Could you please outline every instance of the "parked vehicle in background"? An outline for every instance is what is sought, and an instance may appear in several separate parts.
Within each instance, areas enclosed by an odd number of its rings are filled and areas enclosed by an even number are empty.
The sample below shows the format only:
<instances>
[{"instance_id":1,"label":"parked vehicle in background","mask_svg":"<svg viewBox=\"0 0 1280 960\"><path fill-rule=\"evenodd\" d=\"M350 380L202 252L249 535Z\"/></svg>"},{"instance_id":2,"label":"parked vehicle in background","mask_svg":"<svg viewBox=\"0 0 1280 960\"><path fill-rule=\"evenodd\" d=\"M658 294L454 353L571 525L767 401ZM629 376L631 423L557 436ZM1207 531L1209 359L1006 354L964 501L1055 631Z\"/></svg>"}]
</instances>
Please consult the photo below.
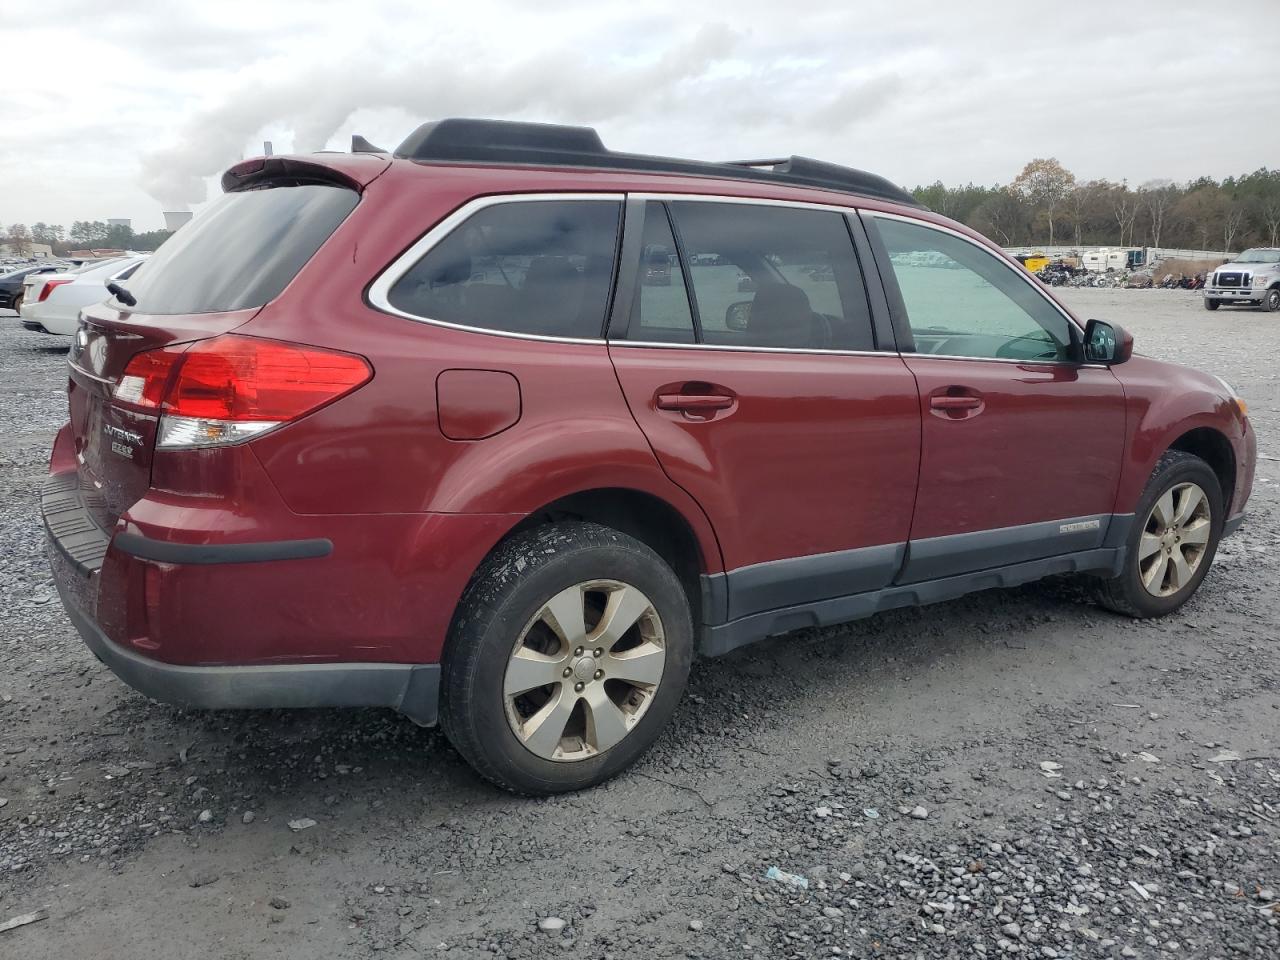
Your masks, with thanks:
<instances>
[{"instance_id":1,"label":"parked vehicle in background","mask_svg":"<svg viewBox=\"0 0 1280 960\"><path fill-rule=\"evenodd\" d=\"M648 285L669 286L671 282L671 251L665 247L657 245L648 245L644 251L642 256L644 268L641 282Z\"/></svg>"},{"instance_id":2,"label":"parked vehicle in background","mask_svg":"<svg viewBox=\"0 0 1280 960\"><path fill-rule=\"evenodd\" d=\"M67 265L59 262L50 262L39 264L22 266L0 275L0 308L18 310L23 299L24 285L23 281L27 278L61 271L67 269Z\"/></svg>"},{"instance_id":3,"label":"parked vehicle in background","mask_svg":"<svg viewBox=\"0 0 1280 960\"><path fill-rule=\"evenodd\" d=\"M649 747L677 708L694 654L717 655L765 637L1064 573L1089 574L1102 606L1138 618L1176 611L1206 577L1220 538L1240 526L1253 481L1256 442L1244 402L1220 378L1137 355L1118 325L1076 318L1016 262L969 228L927 211L883 177L799 157L762 164L717 164L610 153L588 128L444 120L421 127L394 152L252 158L223 175L224 195L163 246L116 298L86 307L69 355L69 423L57 434L42 499L56 586L85 643L123 679L155 698L198 707L388 706L443 730L478 772L506 789L542 794L594 785L622 771ZM651 283L653 254L668 256L669 283Z\"/></svg>"},{"instance_id":4,"label":"parked vehicle in background","mask_svg":"<svg viewBox=\"0 0 1280 960\"><path fill-rule=\"evenodd\" d=\"M1090 250L1083 253L1081 258L1085 270L1096 273L1101 273L1128 269L1131 265L1130 251L1123 249L1111 249L1104 248L1097 250Z\"/></svg>"},{"instance_id":5,"label":"parked vehicle in background","mask_svg":"<svg viewBox=\"0 0 1280 960\"><path fill-rule=\"evenodd\" d=\"M1207 310L1216 310L1219 306L1244 303L1272 313L1280 309L1280 248L1253 248L1245 251L1233 260L1215 269L1204 286L1204 305Z\"/></svg>"},{"instance_id":6,"label":"parked vehicle in background","mask_svg":"<svg viewBox=\"0 0 1280 960\"><path fill-rule=\"evenodd\" d=\"M62 336L71 336L76 332L80 310L85 306L102 301L110 296L105 285L126 281L148 256L138 255L88 263L73 271L34 276L27 279L20 312L22 325L27 329Z\"/></svg>"}]
</instances>

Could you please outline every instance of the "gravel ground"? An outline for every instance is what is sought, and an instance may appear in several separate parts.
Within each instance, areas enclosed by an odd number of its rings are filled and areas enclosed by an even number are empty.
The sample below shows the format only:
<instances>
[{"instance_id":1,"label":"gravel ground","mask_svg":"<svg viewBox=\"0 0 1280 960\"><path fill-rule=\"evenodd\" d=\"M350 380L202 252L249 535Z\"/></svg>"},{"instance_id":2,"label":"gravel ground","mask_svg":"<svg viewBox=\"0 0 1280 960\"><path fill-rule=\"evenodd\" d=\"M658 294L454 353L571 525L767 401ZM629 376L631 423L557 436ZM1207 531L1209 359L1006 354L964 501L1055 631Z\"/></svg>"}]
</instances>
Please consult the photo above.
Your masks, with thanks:
<instances>
[{"instance_id":1,"label":"gravel ground","mask_svg":"<svg viewBox=\"0 0 1280 960\"><path fill-rule=\"evenodd\" d=\"M1095 609L1073 581L1055 581L776 639L695 666L688 695L670 731L633 771L590 793L533 802L499 794L479 783L441 737L382 711L185 713L130 692L88 654L65 619L45 571L35 499L52 433L63 418L63 354L0 319L0 653L0 921L45 908L47 919L0 934L4 958L271 957L841 957L1280 957L1280 666L1276 420L1280 399L1274 356L1280 319L1254 312L1200 310L1198 296L1181 291L1063 290L1080 312L1126 323L1143 351L1223 374L1249 399L1263 454L1248 524L1223 547L1199 595L1175 617L1134 622Z\"/></svg>"}]
</instances>

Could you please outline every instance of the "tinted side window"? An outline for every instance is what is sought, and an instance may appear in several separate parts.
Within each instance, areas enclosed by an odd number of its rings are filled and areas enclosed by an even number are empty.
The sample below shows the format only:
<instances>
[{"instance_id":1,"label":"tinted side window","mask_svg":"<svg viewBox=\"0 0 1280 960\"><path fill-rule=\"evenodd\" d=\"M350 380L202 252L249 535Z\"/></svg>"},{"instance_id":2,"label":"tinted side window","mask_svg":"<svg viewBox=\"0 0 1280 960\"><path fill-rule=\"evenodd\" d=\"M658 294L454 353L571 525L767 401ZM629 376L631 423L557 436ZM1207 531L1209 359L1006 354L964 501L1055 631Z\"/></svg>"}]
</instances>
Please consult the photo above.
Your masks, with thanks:
<instances>
[{"instance_id":1,"label":"tinted side window","mask_svg":"<svg viewBox=\"0 0 1280 960\"><path fill-rule=\"evenodd\" d=\"M978 358L1067 360L1071 357L1070 322L1008 264L976 245L939 229L878 217L874 221L886 247L902 297L918 352Z\"/></svg>"},{"instance_id":2,"label":"tinted side window","mask_svg":"<svg viewBox=\"0 0 1280 960\"><path fill-rule=\"evenodd\" d=\"M398 309L414 316L497 331L560 337L597 338L602 335L613 270L621 204L615 201L540 200L503 203L483 208L428 251L389 291L388 300Z\"/></svg>"},{"instance_id":3,"label":"tinted side window","mask_svg":"<svg viewBox=\"0 0 1280 960\"><path fill-rule=\"evenodd\" d=\"M867 298L848 229L841 213L764 205L678 201L670 205L687 263L703 339L707 344L821 349L874 350Z\"/></svg>"},{"instance_id":4,"label":"tinted side window","mask_svg":"<svg viewBox=\"0 0 1280 960\"><path fill-rule=\"evenodd\" d=\"M660 202L646 202L639 276L629 325L628 338L635 341L687 343L695 343L695 332L685 279L665 207Z\"/></svg>"},{"instance_id":5,"label":"tinted side window","mask_svg":"<svg viewBox=\"0 0 1280 960\"><path fill-rule=\"evenodd\" d=\"M169 314L221 312L261 306L278 295L360 201L354 190L331 185L299 184L274 186L223 195L163 243L155 254L130 278L129 291L136 299L138 313Z\"/></svg>"}]
</instances>

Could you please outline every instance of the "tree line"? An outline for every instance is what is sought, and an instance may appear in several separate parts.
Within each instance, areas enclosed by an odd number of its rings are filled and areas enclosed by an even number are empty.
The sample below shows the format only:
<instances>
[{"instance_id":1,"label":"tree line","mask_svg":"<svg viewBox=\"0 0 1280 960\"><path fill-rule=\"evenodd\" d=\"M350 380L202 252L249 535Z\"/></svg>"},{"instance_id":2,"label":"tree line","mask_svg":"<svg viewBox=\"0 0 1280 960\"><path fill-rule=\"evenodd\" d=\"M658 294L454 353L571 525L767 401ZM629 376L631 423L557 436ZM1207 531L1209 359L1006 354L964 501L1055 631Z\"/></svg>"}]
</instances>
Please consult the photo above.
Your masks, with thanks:
<instances>
[{"instance_id":1,"label":"tree line","mask_svg":"<svg viewBox=\"0 0 1280 960\"><path fill-rule=\"evenodd\" d=\"M0 228L0 243L7 243L17 256L30 255L32 243L50 244L55 255L64 255L71 250L97 248L122 249L140 251L153 251L172 234L166 229L137 233L127 224L109 224L104 221L74 221L69 231L63 225L38 222L29 226L19 223L11 224L7 230Z\"/></svg>"},{"instance_id":2,"label":"tree line","mask_svg":"<svg viewBox=\"0 0 1280 960\"><path fill-rule=\"evenodd\" d=\"M1081 182L1054 158L1031 160L1010 184L949 186L939 180L928 186L918 186L911 192L926 207L972 227L1004 245L1145 246L1234 252L1251 246L1280 246L1280 170L1260 169L1251 174L1217 180L1207 176L1182 184L1156 179L1131 188L1126 181L1092 180ZM74 221L69 231L59 224L14 224L0 235L19 254L29 251L31 241L51 244L56 255L83 248L112 248L153 251L171 234L165 229L136 234L129 226L96 221Z\"/></svg>"},{"instance_id":3,"label":"tree line","mask_svg":"<svg viewBox=\"0 0 1280 960\"><path fill-rule=\"evenodd\" d=\"M1253 173L1219 181L1207 176L1180 185L1169 180L1152 180L1132 188L1124 181L1093 180L1080 182L1054 158L1031 160L1008 185L947 187L940 181L913 189L914 197L932 210L969 225L1003 245L1143 246L1236 251L1252 246L1280 246L1280 170L1261 169Z\"/></svg>"}]
</instances>

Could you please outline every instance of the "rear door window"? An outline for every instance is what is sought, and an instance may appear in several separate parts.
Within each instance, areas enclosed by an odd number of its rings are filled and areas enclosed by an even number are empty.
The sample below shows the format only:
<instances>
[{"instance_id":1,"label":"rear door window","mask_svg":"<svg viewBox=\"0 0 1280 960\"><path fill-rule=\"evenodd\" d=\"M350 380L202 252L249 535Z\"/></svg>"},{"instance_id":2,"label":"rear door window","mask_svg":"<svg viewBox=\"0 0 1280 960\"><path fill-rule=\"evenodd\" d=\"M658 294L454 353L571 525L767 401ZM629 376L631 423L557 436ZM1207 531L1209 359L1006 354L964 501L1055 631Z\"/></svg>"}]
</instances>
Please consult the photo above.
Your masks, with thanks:
<instances>
[{"instance_id":1,"label":"rear door window","mask_svg":"<svg viewBox=\"0 0 1280 960\"><path fill-rule=\"evenodd\" d=\"M686 264L703 342L708 344L819 350L874 350L874 345L867 297L847 224L839 212L767 205L687 201L675 201L669 205Z\"/></svg>"},{"instance_id":2,"label":"rear door window","mask_svg":"<svg viewBox=\"0 0 1280 960\"><path fill-rule=\"evenodd\" d=\"M226 194L167 239L130 279L129 291L138 301L134 311L146 314L213 313L260 307L277 296L357 205L360 196L353 190L334 185L301 183L271 186Z\"/></svg>"},{"instance_id":3,"label":"rear door window","mask_svg":"<svg viewBox=\"0 0 1280 960\"><path fill-rule=\"evenodd\" d=\"M613 200L534 200L498 203L479 210L438 243L392 285L387 298L392 307L414 317L505 333L589 339L601 338L614 269L621 203Z\"/></svg>"}]
</instances>

